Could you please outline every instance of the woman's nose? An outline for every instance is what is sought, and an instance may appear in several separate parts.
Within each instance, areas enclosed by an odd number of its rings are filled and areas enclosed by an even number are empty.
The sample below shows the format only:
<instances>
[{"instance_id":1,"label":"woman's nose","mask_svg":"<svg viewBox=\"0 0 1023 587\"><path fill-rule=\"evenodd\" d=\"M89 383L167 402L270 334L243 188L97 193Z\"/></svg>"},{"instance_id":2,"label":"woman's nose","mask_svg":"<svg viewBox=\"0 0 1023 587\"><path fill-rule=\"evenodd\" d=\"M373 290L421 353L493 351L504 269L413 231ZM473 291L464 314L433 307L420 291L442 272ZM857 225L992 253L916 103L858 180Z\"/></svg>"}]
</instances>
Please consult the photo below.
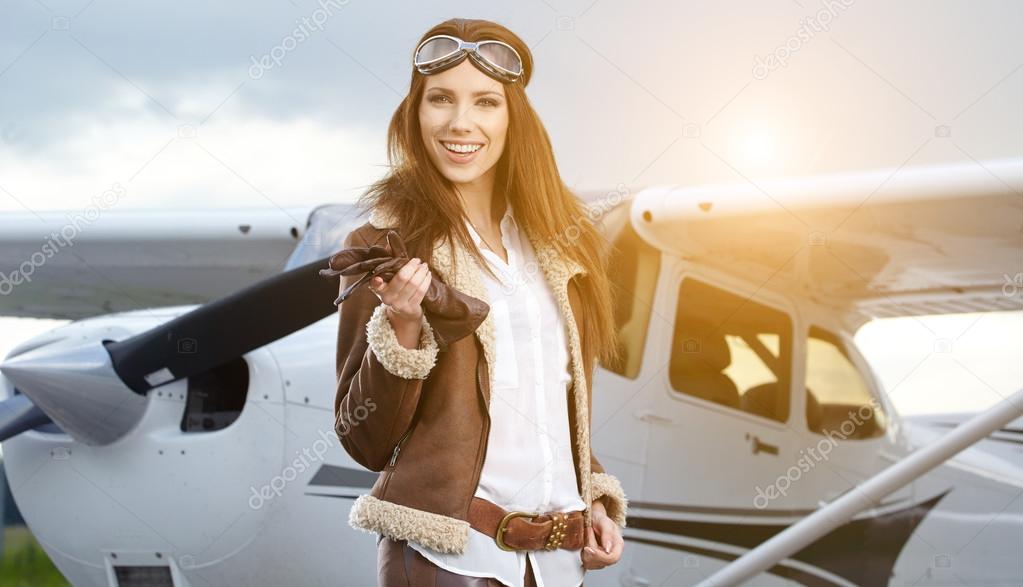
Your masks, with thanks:
<instances>
[{"instance_id":1,"label":"woman's nose","mask_svg":"<svg viewBox=\"0 0 1023 587\"><path fill-rule=\"evenodd\" d=\"M448 125L452 133L464 133L471 132L473 125L471 110L465 109L467 110L462 110L455 114Z\"/></svg>"}]
</instances>

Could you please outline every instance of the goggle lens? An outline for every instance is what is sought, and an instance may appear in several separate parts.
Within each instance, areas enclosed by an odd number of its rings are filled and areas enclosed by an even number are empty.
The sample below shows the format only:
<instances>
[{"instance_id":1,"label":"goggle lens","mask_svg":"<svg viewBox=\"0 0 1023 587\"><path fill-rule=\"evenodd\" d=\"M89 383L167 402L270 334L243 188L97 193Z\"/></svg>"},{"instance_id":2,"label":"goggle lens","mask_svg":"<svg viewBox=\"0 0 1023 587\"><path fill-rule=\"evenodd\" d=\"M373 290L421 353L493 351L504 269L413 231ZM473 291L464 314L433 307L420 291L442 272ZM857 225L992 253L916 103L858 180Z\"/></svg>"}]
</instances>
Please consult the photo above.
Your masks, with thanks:
<instances>
[{"instance_id":1,"label":"goggle lens","mask_svg":"<svg viewBox=\"0 0 1023 587\"><path fill-rule=\"evenodd\" d=\"M459 46L458 42L449 38L435 38L425 43L420 49L416 56L416 65L424 65L450 55L457 51Z\"/></svg>"},{"instance_id":2,"label":"goggle lens","mask_svg":"<svg viewBox=\"0 0 1023 587\"><path fill-rule=\"evenodd\" d=\"M493 42L484 42L479 45L478 50L480 54L492 64L512 74L521 74L522 65L519 58L511 48L501 44Z\"/></svg>"},{"instance_id":3,"label":"goggle lens","mask_svg":"<svg viewBox=\"0 0 1023 587\"><path fill-rule=\"evenodd\" d=\"M480 66L494 70L490 76L499 76L506 81L513 81L523 74L523 64L517 52L509 46L501 42L490 40L479 41L473 49L466 47L464 42L454 38L445 36L438 36L427 40L417 50L414 57L414 65L421 73L428 74L444 70L461 60L458 54L462 51L477 53L472 59L484 61Z\"/></svg>"}]
</instances>

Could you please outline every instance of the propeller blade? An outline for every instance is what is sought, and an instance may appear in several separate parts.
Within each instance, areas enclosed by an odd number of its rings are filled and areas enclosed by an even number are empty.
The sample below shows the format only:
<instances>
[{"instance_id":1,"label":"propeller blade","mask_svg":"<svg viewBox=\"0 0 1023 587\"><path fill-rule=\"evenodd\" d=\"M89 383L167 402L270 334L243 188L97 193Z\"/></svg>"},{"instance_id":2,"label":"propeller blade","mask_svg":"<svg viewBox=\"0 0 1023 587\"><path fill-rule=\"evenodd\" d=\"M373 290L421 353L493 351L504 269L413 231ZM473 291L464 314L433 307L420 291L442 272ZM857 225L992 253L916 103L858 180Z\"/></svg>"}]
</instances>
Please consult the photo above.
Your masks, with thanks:
<instances>
[{"instance_id":1,"label":"propeller blade","mask_svg":"<svg viewBox=\"0 0 1023 587\"><path fill-rule=\"evenodd\" d=\"M209 370L303 328L337 311L332 301L337 294L337 283L318 275L318 270L328 264L328 259L324 258L272 277L195 309L166 323L122 341L105 343L115 370L127 386L140 395L157 386Z\"/></svg>"},{"instance_id":2,"label":"propeller blade","mask_svg":"<svg viewBox=\"0 0 1023 587\"><path fill-rule=\"evenodd\" d=\"M24 431L32 429L38 426L52 422L50 418L24 394L18 394L0 402L0 441L4 441L17 435Z\"/></svg>"},{"instance_id":3,"label":"propeller blade","mask_svg":"<svg viewBox=\"0 0 1023 587\"><path fill-rule=\"evenodd\" d=\"M65 346L42 346L10 358L0 365L0 370L36 406L76 440L91 445L106 445L123 437L139 422L146 408L148 391L154 387L207 371L303 328L337 311L332 301L337 292L337 283L323 278L318 271L329 262L324 258L272 277L202 306L156 327L121 341L92 341L70 349Z\"/></svg>"}]
</instances>

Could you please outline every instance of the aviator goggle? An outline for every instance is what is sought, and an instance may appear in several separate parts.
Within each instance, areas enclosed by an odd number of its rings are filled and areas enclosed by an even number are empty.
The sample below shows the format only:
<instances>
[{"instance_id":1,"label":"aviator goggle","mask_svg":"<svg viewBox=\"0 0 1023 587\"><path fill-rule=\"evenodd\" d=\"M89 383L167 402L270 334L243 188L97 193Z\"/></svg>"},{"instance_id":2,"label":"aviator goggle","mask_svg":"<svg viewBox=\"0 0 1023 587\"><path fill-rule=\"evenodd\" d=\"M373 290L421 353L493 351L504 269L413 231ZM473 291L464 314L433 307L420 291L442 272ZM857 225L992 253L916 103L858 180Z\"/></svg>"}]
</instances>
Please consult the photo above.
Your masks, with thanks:
<instances>
[{"instance_id":1,"label":"aviator goggle","mask_svg":"<svg viewBox=\"0 0 1023 587\"><path fill-rule=\"evenodd\" d=\"M435 35L423 41L417 48L414 55L414 65L419 72L425 75L441 72L458 64L468 57L485 73L491 77L505 83L515 82L522 76L523 66L521 58L514 48L503 42L495 40L484 40L476 42L467 42L459 38L447 35Z\"/></svg>"}]
</instances>

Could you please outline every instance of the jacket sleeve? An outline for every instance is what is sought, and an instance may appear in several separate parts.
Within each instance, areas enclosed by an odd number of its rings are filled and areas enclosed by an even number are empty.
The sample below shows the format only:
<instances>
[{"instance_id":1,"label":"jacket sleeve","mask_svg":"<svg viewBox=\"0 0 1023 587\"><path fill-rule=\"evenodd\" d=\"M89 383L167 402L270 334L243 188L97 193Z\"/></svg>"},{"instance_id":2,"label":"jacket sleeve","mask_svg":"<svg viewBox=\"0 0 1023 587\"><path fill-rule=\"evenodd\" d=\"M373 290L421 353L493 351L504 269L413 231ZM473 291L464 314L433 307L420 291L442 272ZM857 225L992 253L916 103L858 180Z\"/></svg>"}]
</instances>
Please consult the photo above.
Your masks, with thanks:
<instances>
[{"instance_id":1,"label":"jacket sleeve","mask_svg":"<svg viewBox=\"0 0 1023 587\"><path fill-rule=\"evenodd\" d=\"M419 348L409 349L401 345L384 311L387 306L363 283L339 307L339 318L336 360L337 383L334 406L336 432L343 447L355 461L372 471L381 471L387 464L399 440L409 429L419 401L424 380L435 365L438 348L432 329L424 313ZM371 245L357 231L353 231L345 238L344 247ZM358 275L341 275L340 292L362 276Z\"/></svg>"},{"instance_id":2,"label":"jacket sleeve","mask_svg":"<svg viewBox=\"0 0 1023 587\"><path fill-rule=\"evenodd\" d=\"M619 527L624 528L626 524L628 501L620 482L618 478L606 472L603 467L593 454L591 449L591 472L592 496L594 500L600 499L604 505L608 515Z\"/></svg>"}]
</instances>

